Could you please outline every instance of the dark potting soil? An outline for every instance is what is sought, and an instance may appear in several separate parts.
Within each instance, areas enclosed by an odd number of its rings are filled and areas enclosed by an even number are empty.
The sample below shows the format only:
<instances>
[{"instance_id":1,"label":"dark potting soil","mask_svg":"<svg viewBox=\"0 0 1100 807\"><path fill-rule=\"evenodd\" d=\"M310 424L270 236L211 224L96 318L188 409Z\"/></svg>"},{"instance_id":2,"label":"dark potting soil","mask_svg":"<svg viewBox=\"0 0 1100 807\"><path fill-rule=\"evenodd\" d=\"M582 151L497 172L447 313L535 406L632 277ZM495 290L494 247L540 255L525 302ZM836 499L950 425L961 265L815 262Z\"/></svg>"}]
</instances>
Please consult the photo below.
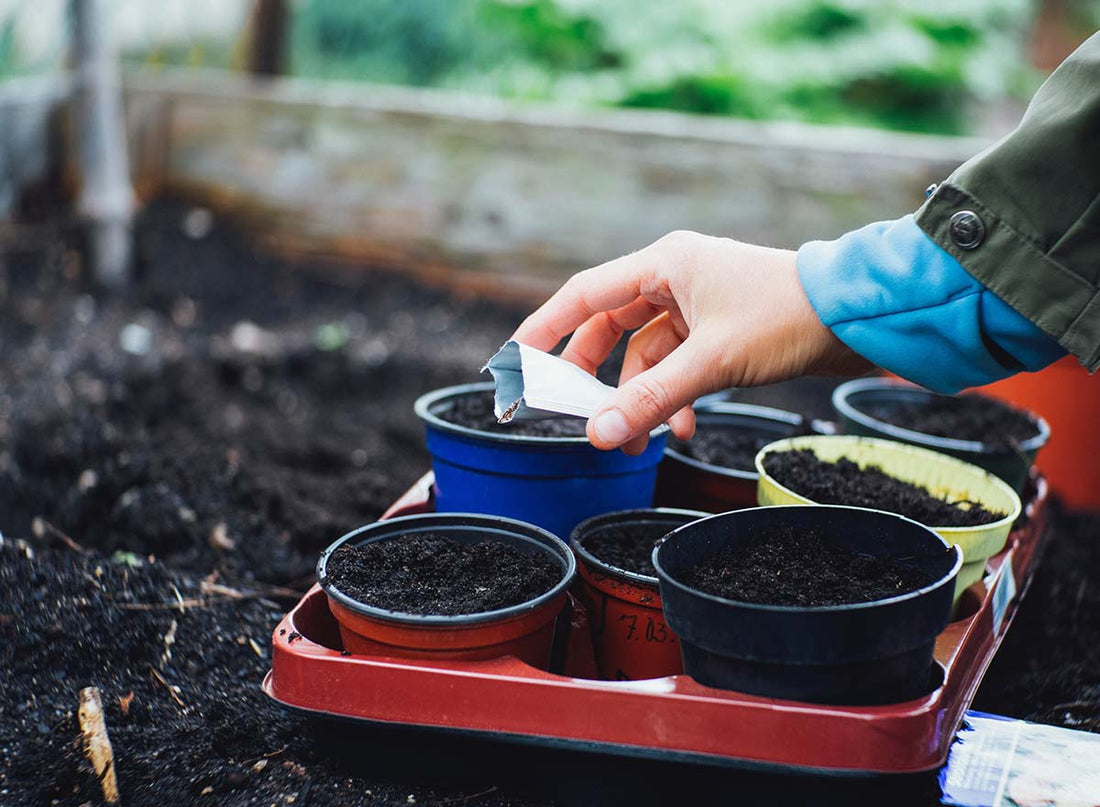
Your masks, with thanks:
<instances>
[{"instance_id":1,"label":"dark potting soil","mask_svg":"<svg viewBox=\"0 0 1100 807\"><path fill-rule=\"evenodd\" d=\"M655 577L656 573L651 558L654 545L676 526L660 523L648 522L605 527L592 534L583 537L582 544L596 558L614 567L639 574Z\"/></svg>"},{"instance_id":2,"label":"dark potting soil","mask_svg":"<svg viewBox=\"0 0 1100 807\"><path fill-rule=\"evenodd\" d=\"M689 441L673 441L672 446L675 450L687 456L705 463L731 469L745 471L754 471L754 458L761 448L779 438L773 434L764 435L748 430L734 427L709 425L700 423L695 434Z\"/></svg>"},{"instance_id":3,"label":"dark potting soil","mask_svg":"<svg viewBox=\"0 0 1100 807\"><path fill-rule=\"evenodd\" d=\"M364 604L397 612L422 615L450 615L473 614L505 608L532 600L553 588L562 578L562 565L547 553L527 554L500 540L488 539L473 543L461 542L445 536L424 533L401 536L354 546L343 545L333 553L327 563L328 576L339 591Z\"/></svg>"},{"instance_id":4,"label":"dark potting soil","mask_svg":"<svg viewBox=\"0 0 1100 807\"><path fill-rule=\"evenodd\" d=\"M1004 514L995 513L976 503L963 506L935 497L925 488L908 483L886 474L878 466L861 467L845 457L833 462L821 461L811 449L770 453L764 459L764 469L781 485L820 504L837 504L885 510L905 516L931 527L957 527L987 524L1003 518Z\"/></svg>"},{"instance_id":5,"label":"dark potting soil","mask_svg":"<svg viewBox=\"0 0 1100 807\"><path fill-rule=\"evenodd\" d=\"M504 424L498 422L494 409L494 397L492 392L484 391L461 396L454 399L448 407L435 413L442 419L449 422L486 432L533 437L583 437L586 433L586 419L569 417L514 421Z\"/></svg>"},{"instance_id":6,"label":"dark potting soil","mask_svg":"<svg viewBox=\"0 0 1100 807\"><path fill-rule=\"evenodd\" d=\"M907 403L889 406L881 405L868 409L868 414L890 424L925 434L983 443L995 450L1011 450L1039 434L1038 426L1028 414L997 400L972 394L953 397L935 396L922 403Z\"/></svg>"},{"instance_id":7,"label":"dark potting soil","mask_svg":"<svg viewBox=\"0 0 1100 807\"><path fill-rule=\"evenodd\" d=\"M815 531L779 528L754 535L739 544L708 559L702 564L683 573L682 582L702 592L738 601L759 604L810 607L866 602L897 596L915 590L932 582L932 578L918 567L885 557L862 554L827 539Z\"/></svg>"}]
</instances>

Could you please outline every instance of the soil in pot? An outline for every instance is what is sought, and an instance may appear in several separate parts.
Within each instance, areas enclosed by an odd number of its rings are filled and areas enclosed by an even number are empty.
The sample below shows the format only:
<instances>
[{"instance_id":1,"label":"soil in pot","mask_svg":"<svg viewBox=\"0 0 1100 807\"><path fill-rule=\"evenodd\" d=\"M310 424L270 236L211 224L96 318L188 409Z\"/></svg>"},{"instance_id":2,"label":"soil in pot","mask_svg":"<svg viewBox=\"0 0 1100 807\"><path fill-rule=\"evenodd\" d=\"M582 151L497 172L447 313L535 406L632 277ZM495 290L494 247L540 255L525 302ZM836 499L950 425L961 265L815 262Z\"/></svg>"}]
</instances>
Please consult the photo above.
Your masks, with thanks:
<instances>
[{"instance_id":1,"label":"soil in pot","mask_svg":"<svg viewBox=\"0 0 1100 807\"><path fill-rule=\"evenodd\" d=\"M935 436L980 442L991 448L1010 450L1039 435L1039 427L1030 415L999 401L978 395L955 396L932 396L927 401L868 407L867 413L880 420L905 429Z\"/></svg>"},{"instance_id":2,"label":"soil in pot","mask_svg":"<svg viewBox=\"0 0 1100 807\"><path fill-rule=\"evenodd\" d=\"M742 602L761 604L806 607L828 606L873 601L896 596L918 589L932 582L931 576L918 567L888 557L863 554L831 541L813 529L777 528L767 532L761 532L685 571L681 576L684 583L702 592Z\"/></svg>"},{"instance_id":3,"label":"soil in pot","mask_svg":"<svg viewBox=\"0 0 1100 807\"><path fill-rule=\"evenodd\" d=\"M614 567L646 576L656 576L651 560L654 545L675 526L667 523L633 523L620 526L608 526L583 539L584 547L596 558Z\"/></svg>"},{"instance_id":4,"label":"soil in pot","mask_svg":"<svg viewBox=\"0 0 1100 807\"><path fill-rule=\"evenodd\" d=\"M993 523L1006 514L992 512L977 502L952 503L933 495L925 488L900 480L885 473L877 466L869 465L863 468L845 457L831 463L821 460L809 449L769 453L763 460L764 470L783 486L820 504L838 504L884 510L906 516L924 524L937 527L965 527Z\"/></svg>"},{"instance_id":5,"label":"soil in pot","mask_svg":"<svg viewBox=\"0 0 1100 807\"><path fill-rule=\"evenodd\" d=\"M450 407L435 412L440 418L452 423L481 431L519 436L538 437L583 437L586 433L586 421L581 418L553 418L542 420L513 421L506 424L499 423L494 410L494 397L491 391L467 394L456 398Z\"/></svg>"},{"instance_id":6,"label":"soil in pot","mask_svg":"<svg viewBox=\"0 0 1100 807\"><path fill-rule=\"evenodd\" d=\"M745 471L754 471L754 457L763 447L776 439L775 434L762 434L734 427L700 425L694 436L688 441L672 441L670 445L676 451L698 461L717 466Z\"/></svg>"},{"instance_id":7,"label":"soil in pot","mask_svg":"<svg viewBox=\"0 0 1100 807\"><path fill-rule=\"evenodd\" d=\"M561 564L549 554L527 555L501 541L489 539L475 543L461 542L441 535L418 533L353 546L345 545L337 549L328 560L327 573L334 586L349 597L367 605L403 613L446 616L488 612L527 602L548 591L560 582L562 575Z\"/></svg>"}]
</instances>

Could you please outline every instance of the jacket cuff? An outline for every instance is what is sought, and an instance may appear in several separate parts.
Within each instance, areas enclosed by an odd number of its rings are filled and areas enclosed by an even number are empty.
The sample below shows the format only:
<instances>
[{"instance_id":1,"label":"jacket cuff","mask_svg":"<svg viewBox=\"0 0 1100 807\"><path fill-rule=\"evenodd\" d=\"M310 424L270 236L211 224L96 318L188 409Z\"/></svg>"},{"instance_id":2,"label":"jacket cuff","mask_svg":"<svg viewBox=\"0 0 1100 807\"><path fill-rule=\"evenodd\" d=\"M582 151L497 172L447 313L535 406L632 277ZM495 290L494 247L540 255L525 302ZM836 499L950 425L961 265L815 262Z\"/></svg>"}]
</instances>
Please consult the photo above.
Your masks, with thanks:
<instances>
[{"instance_id":1,"label":"jacket cuff","mask_svg":"<svg viewBox=\"0 0 1100 807\"><path fill-rule=\"evenodd\" d=\"M1048 334L1058 336L1061 345L1079 358L1091 372L1100 368L1100 290L1069 268L1060 263L971 194L954 184L941 184L916 213L916 223L939 247L949 253L968 273ZM960 219L970 222L969 232L959 227Z\"/></svg>"},{"instance_id":2,"label":"jacket cuff","mask_svg":"<svg viewBox=\"0 0 1100 807\"><path fill-rule=\"evenodd\" d=\"M831 242L815 241L803 245L797 256L798 272L805 292L822 322L853 350L879 366L916 383L941 392L951 392L996 381L1020 370L1037 370L1065 354L1059 344L982 285L949 254L927 237L910 215L896 221L871 224Z\"/></svg>"}]
</instances>

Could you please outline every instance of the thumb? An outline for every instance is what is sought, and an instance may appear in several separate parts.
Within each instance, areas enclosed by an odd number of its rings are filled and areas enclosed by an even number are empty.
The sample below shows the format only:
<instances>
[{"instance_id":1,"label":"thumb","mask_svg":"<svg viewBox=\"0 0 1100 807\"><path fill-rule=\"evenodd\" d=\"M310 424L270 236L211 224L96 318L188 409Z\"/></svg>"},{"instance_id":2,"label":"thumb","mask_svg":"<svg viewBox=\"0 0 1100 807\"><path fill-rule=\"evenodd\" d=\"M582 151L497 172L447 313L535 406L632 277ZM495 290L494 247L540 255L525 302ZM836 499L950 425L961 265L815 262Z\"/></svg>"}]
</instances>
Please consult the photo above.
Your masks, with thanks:
<instances>
[{"instance_id":1,"label":"thumb","mask_svg":"<svg viewBox=\"0 0 1100 807\"><path fill-rule=\"evenodd\" d=\"M587 429L588 438L595 447L606 450L619 447L636 437L645 435L708 390L708 363L696 340L689 338L651 368L633 377L619 388L590 420Z\"/></svg>"}]
</instances>

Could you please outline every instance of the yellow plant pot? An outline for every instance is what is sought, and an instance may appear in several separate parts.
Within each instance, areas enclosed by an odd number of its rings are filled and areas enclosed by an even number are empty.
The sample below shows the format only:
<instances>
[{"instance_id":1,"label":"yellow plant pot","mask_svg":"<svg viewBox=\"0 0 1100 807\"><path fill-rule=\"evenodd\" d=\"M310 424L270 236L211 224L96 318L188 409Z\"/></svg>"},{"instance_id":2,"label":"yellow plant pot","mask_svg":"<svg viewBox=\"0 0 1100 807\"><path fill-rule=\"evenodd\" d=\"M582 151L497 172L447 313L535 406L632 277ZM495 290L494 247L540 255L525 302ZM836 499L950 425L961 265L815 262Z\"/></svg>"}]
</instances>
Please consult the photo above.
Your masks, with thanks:
<instances>
[{"instance_id":1,"label":"yellow plant pot","mask_svg":"<svg viewBox=\"0 0 1100 807\"><path fill-rule=\"evenodd\" d=\"M958 545L965 561L956 582L956 600L966 588L982 578L986 560L1004 547L1012 526L1021 511L1021 501L1015 491L1001 479L976 466L930 450L882 439L851 436L818 435L784 439L765 446L756 456L755 465L759 475L757 494L759 505L817 504L811 500L781 485L764 470L763 461L767 454L804 449L812 450L820 460L831 463L845 457L861 467L876 466L890 476L927 489L934 495L952 502L970 501L979 503L992 512L1007 513L1004 517L989 524L966 527L944 527L928 524L950 544ZM881 509L890 510L886 504Z\"/></svg>"}]
</instances>

